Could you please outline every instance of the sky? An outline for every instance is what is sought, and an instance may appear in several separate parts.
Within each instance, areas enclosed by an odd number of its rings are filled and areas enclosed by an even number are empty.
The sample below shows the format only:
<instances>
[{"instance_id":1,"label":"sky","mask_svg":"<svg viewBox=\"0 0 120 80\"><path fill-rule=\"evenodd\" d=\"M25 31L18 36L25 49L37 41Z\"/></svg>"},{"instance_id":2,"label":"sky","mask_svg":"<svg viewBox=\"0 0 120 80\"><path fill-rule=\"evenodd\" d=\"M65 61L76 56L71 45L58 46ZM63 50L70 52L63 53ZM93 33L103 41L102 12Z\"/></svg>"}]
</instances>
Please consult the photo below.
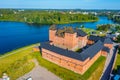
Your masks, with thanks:
<instances>
[{"instance_id":1,"label":"sky","mask_svg":"<svg viewBox=\"0 0 120 80\"><path fill-rule=\"evenodd\" d=\"M28 8L43 9L120 9L120 0L1 0L0 3L0 8Z\"/></svg>"}]
</instances>

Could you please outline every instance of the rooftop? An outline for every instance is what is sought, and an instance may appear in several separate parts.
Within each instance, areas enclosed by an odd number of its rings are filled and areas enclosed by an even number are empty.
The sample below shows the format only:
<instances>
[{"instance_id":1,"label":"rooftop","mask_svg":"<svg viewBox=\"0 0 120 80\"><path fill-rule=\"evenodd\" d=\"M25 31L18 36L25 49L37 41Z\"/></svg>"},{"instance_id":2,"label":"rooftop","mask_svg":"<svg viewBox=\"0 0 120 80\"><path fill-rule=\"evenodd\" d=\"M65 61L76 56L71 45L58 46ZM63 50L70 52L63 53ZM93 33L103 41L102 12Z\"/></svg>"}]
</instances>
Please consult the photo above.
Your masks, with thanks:
<instances>
[{"instance_id":1,"label":"rooftop","mask_svg":"<svg viewBox=\"0 0 120 80\"><path fill-rule=\"evenodd\" d=\"M75 31L76 31L78 36L82 36L83 37L87 35L84 31L80 29L76 29Z\"/></svg>"},{"instance_id":2,"label":"rooftop","mask_svg":"<svg viewBox=\"0 0 120 80\"><path fill-rule=\"evenodd\" d=\"M104 41L105 44L113 44L113 42L110 38L106 38Z\"/></svg>"},{"instance_id":3,"label":"rooftop","mask_svg":"<svg viewBox=\"0 0 120 80\"><path fill-rule=\"evenodd\" d=\"M80 53L75 52L65 49L60 48L53 45L50 45L49 42L43 43L41 43L41 47L45 49L49 50L56 53L60 55L64 55L64 56L72 58L83 61L87 59L87 58L91 58L95 56L103 47L103 43L100 41L97 42L85 50Z\"/></svg>"},{"instance_id":4,"label":"rooftop","mask_svg":"<svg viewBox=\"0 0 120 80\"><path fill-rule=\"evenodd\" d=\"M91 40L97 42L99 40L103 42L104 42L105 38L103 37L91 35L89 36L89 40Z\"/></svg>"},{"instance_id":5,"label":"rooftop","mask_svg":"<svg viewBox=\"0 0 120 80\"><path fill-rule=\"evenodd\" d=\"M109 48L104 46L102 50L107 52L108 54L110 51L110 49Z\"/></svg>"},{"instance_id":6,"label":"rooftop","mask_svg":"<svg viewBox=\"0 0 120 80\"><path fill-rule=\"evenodd\" d=\"M57 29L55 24L54 24L52 25L51 25L49 29L52 30L56 30Z\"/></svg>"},{"instance_id":7,"label":"rooftop","mask_svg":"<svg viewBox=\"0 0 120 80\"><path fill-rule=\"evenodd\" d=\"M113 42L111 38L107 37L103 37L91 35L89 36L89 40L91 40L97 42L99 40L104 43L109 44L113 44Z\"/></svg>"},{"instance_id":8,"label":"rooftop","mask_svg":"<svg viewBox=\"0 0 120 80\"><path fill-rule=\"evenodd\" d=\"M77 36L82 36L83 37L87 35L85 32L79 29L74 28L70 27L65 27L61 29L57 29L56 27L57 32L56 30L56 35L60 37L64 37L65 33L71 33L69 34L77 33ZM53 29L52 28L52 30L53 30Z\"/></svg>"}]
</instances>

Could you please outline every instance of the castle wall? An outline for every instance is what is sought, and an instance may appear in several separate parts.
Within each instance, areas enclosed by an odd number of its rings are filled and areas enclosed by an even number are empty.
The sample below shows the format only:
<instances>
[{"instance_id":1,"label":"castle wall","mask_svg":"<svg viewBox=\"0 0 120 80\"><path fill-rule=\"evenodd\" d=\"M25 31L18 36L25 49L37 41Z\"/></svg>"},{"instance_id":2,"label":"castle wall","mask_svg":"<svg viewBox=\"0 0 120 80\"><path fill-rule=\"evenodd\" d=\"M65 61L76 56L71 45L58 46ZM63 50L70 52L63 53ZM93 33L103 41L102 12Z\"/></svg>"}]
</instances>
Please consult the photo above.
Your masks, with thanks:
<instances>
[{"instance_id":1,"label":"castle wall","mask_svg":"<svg viewBox=\"0 0 120 80\"><path fill-rule=\"evenodd\" d=\"M74 59L64 56L58 54L45 49L42 49L42 57L50 61L63 67L71 70L77 73L78 73L82 74L83 72L83 65L85 65L87 61L88 63L89 59L89 58L84 61L82 61Z\"/></svg>"},{"instance_id":2,"label":"castle wall","mask_svg":"<svg viewBox=\"0 0 120 80\"><path fill-rule=\"evenodd\" d=\"M78 38L78 46L81 48L85 46L86 46L87 42L88 41L87 36L81 37L80 35Z\"/></svg>"},{"instance_id":3,"label":"castle wall","mask_svg":"<svg viewBox=\"0 0 120 80\"><path fill-rule=\"evenodd\" d=\"M92 59L88 58L84 61L77 60L75 59L60 55L56 53L42 48L42 57L60 66L71 70L77 73L81 74L85 73L86 69L87 71L88 69L101 55L101 51L96 54Z\"/></svg>"},{"instance_id":4,"label":"castle wall","mask_svg":"<svg viewBox=\"0 0 120 80\"><path fill-rule=\"evenodd\" d=\"M110 48L108 49L112 49L113 45L114 44L104 44L104 46Z\"/></svg>"},{"instance_id":5,"label":"castle wall","mask_svg":"<svg viewBox=\"0 0 120 80\"><path fill-rule=\"evenodd\" d=\"M62 48L66 48L65 43L65 41L63 37L54 36L54 40L53 43L54 45Z\"/></svg>"},{"instance_id":6,"label":"castle wall","mask_svg":"<svg viewBox=\"0 0 120 80\"><path fill-rule=\"evenodd\" d=\"M49 30L49 41L53 41L53 43L55 39L54 39L56 31L57 30Z\"/></svg>"},{"instance_id":7,"label":"castle wall","mask_svg":"<svg viewBox=\"0 0 120 80\"><path fill-rule=\"evenodd\" d=\"M76 35L78 34L76 33L72 34L68 33L65 33L65 38L64 36L65 42L64 43L67 48L70 49L71 49L78 45L78 39Z\"/></svg>"},{"instance_id":8,"label":"castle wall","mask_svg":"<svg viewBox=\"0 0 120 80\"><path fill-rule=\"evenodd\" d=\"M101 51L101 55L107 57L108 53L105 51Z\"/></svg>"},{"instance_id":9,"label":"castle wall","mask_svg":"<svg viewBox=\"0 0 120 80\"><path fill-rule=\"evenodd\" d=\"M94 41L90 40L88 40L87 44L91 44L89 45L94 44Z\"/></svg>"},{"instance_id":10,"label":"castle wall","mask_svg":"<svg viewBox=\"0 0 120 80\"><path fill-rule=\"evenodd\" d=\"M72 33L74 34L69 33L65 33L65 36L63 37L59 37L54 34L56 34L56 30L49 30L49 35L50 33L49 38L49 40L52 41L55 46L66 49L74 50L78 48L82 48L82 47L86 46L87 42L87 36L82 37L80 36L77 37L77 33Z\"/></svg>"},{"instance_id":11,"label":"castle wall","mask_svg":"<svg viewBox=\"0 0 120 80\"><path fill-rule=\"evenodd\" d=\"M83 71L86 72L90 67L101 55L101 51L97 52L99 53L95 53L97 54L84 65Z\"/></svg>"}]
</instances>

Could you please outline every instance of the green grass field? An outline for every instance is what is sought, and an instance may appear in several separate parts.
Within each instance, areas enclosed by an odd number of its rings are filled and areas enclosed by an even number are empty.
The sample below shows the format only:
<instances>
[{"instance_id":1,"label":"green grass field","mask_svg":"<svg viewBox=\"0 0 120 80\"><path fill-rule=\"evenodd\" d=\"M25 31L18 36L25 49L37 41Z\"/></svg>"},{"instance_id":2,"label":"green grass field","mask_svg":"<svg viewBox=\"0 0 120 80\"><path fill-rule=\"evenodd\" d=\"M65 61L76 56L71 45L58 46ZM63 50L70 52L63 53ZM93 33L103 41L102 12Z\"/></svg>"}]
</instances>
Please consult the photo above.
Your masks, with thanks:
<instances>
[{"instance_id":1,"label":"green grass field","mask_svg":"<svg viewBox=\"0 0 120 80\"><path fill-rule=\"evenodd\" d=\"M19 77L32 70L32 68L36 65L31 61L34 57L33 56L33 51L32 50L33 46L37 45L35 44L36 45L32 45L21 48L10 52L0 56L0 76L1 78L3 73L7 73L9 76L11 80L15 80Z\"/></svg>"},{"instance_id":2,"label":"green grass field","mask_svg":"<svg viewBox=\"0 0 120 80\"><path fill-rule=\"evenodd\" d=\"M119 51L117 55L116 60L114 67L113 73L117 73L117 70L120 69L120 48Z\"/></svg>"},{"instance_id":3,"label":"green grass field","mask_svg":"<svg viewBox=\"0 0 120 80\"><path fill-rule=\"evenodd\" d=\"M99 34L99 31L93 29L87 28L80 28L89 35L93 32L96 32L94 33Z\"/></svg>"},{"instance_id":4,"label":"green grass field","mask_svg":"<svg viewBox=\"0 0 120 80\"><path fill-rule=\"evenodd\" d=\"M95 62L97 63L96 64L97 67L96 68L92 73L88 79L89 80L99 80L100 77L103 71L105 63L105 59L107 59L104 57L102 58L105 58L100 60L100 58L98 62L100 63ZM98 67L97 64L98 64L99 64ZM94 66L95 66L95 65L94 64Z\"/></svg>"},{"instance_id":5,"label":"green grass field","mask_svg":"<svg viewBox=\"0 0 120 80\"><path fill-rule=\"evenodd\" d=\"M107 34L105 33L100 34L100 31L88 28L80 28L89 35L92 35L92 32L95 32L96 35L101 36L105 36Z\"/></svg>"}]
</instances>

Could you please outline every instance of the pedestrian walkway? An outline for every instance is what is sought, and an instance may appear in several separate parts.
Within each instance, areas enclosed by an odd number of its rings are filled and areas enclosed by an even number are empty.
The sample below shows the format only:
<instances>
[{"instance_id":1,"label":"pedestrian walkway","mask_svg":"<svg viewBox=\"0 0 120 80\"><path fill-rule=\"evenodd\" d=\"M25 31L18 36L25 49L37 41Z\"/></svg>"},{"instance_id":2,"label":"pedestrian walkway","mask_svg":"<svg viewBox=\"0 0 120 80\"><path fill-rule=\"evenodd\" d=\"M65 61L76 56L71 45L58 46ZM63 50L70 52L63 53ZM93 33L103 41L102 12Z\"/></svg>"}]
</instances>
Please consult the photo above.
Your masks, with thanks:
<instances>
[{"instance_id":1,"label":"pedestrian walkway","mask_svg":"<svg viewBox=\"0 0 120 80\"><path fill-rule=\"evenodd\" d=\"M114 47L110 50L110 52L107 57L105 64L105 66L103 72L105 71L109 64L113 55Z\"/></svg>"},{"instance_id":2,"label":"pedestrian walkway","mask_svg":"<svg viewBox=\"0 0 120 80\"><path fill-rule=\"evenodd\" d=\"M116 46L118 45L114 44L114 46L111 50L107 57L106 61L103 72L101 76L100 80L108 80L110 78L110 74L112 70L114 62L115 62L114 59L115 61L117 51L117 47Z\"/></svg>"}]
</instances>

